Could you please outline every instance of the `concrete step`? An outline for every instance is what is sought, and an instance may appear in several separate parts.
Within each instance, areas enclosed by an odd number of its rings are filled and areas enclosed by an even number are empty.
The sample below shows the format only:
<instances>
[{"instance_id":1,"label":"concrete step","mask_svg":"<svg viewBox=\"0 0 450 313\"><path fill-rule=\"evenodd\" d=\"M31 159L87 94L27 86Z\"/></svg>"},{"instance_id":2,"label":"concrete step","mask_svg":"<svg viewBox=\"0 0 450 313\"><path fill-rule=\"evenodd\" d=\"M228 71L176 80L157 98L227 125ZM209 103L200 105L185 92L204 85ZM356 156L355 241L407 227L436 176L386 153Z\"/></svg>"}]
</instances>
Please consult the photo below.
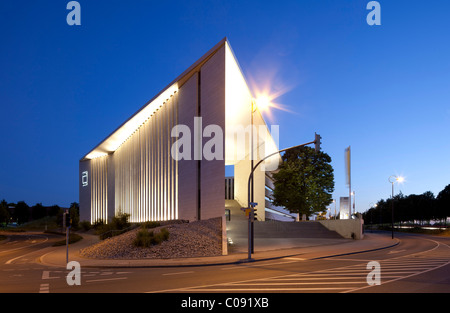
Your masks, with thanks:
<instances>
[{"instance_id":1,"label":"concrete step","mask_svg":"<svg viewBox=\"0 0 450 313\"><path fill-rule=\"evenodd\" d=\"M339 234L334 231L330 231L317 221L299 222L275 222L271 221L269 222L254 222L254 234L260 238L342 238ZM227 223L227 231L230 235L230 237L244 237L248 235L248 221L232 221Z\"/></svg>"},{"instance_id":2,"label":"concrete step","mask_svg":"<svg viewBox=\"0 0 450 313\"><path fill-rule=\"evenodd\" d=\"M329 230L317 221L293 222L270 221L254 221L254 235L260 238L342 238L338 233ZM237 201L233 200L225 200L226 209L229 209L231 213L231 220L227 222L227 232L230 234L229 237L244 237L248 236L248 219Z\"/></svg>"}]
</instances>

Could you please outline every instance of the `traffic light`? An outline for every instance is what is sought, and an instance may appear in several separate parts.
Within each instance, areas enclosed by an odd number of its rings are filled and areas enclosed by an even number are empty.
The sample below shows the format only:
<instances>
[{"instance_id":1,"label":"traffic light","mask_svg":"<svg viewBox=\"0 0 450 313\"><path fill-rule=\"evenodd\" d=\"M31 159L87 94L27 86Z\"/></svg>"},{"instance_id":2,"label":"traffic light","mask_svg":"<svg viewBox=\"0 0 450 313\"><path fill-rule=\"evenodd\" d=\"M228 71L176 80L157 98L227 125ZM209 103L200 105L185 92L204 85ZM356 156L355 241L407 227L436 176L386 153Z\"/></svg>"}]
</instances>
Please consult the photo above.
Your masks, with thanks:
<instances>
[{"instance_id":1,"label":"traffic light","mask_svg":"<svg viewBox=\"0 0 450 313\"><path fill-rule=\"evenodd\" d=\"M321 136L319 134L315 133L315 142L314 140L315 147L315 151L317 154L320 150L321 140Z\"/></svg>"},{"instance_id":2,"label":"traffic light","mask_svg":"<svg viewBox=\"0 0 450 313\"><path fill-rule=\"evenodd\" d=\"M250 218L251 222L255 221L255 220L257 216L257 209L255 207L259 204L255 202L250 202Z\"/></svg>"},{"instance_id":3,"label":"traffic light","mask_svg":"<svg viewBox=\"0 0 450 313\"><path fill-rule=\"evenodd\" d=\"M70 227L71 225L71 221L70 214L71 213L67 212L65 213L64 214L64 226L66 227Z\"/></svg>"},{"instance_id":4,"label":"traffic light","mask_svg":"<svg viewBox=\"0 0 450 313\"><path fill-rule=\"evenodd\" d=\"M253 221L257 219L257 210L255 207L253 210Z\"/></svg>"}]
</instances>

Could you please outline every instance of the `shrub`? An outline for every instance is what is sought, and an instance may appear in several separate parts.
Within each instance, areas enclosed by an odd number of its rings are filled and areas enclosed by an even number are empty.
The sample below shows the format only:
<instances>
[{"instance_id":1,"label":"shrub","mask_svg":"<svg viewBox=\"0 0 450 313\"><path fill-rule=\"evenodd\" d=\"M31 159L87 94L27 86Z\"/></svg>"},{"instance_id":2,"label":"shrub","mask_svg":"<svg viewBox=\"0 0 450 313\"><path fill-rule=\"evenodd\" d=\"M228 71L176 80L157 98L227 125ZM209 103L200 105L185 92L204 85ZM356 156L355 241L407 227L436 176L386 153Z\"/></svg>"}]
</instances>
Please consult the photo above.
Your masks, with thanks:
<instances>
[{"instance_id":1,"label":"shrub","mask_svg":"<svg viewBox=\"0 0 450 313\"><path fill-rule=\"evenodd\" d=\"M169 239L169 232L166 228L162 228L159 233L157 233L154 237L155 244L159 244L164 241Z\"/></svg>"},{"instance_id":2,"label":"shrub","mask_svg":"<svg viewBox=\"0 0 450 313\"><path fill-rule=\"evenodd\" d=\"M153 232L151 235L145 228L142 228L142 229L138 231L137 235L133 243L134 243L135 246L142 247L149 247L151 244L151 237L153 236Z\"/></svg>"},{"instance_id":3,"label":"shrub","mask_svg":"<svg viewBox=\"0 0 450 313\"><path fill-rule=\"evenodd\" d=\"M141 224L141 228L148 229L154 228L160 226L160 222L154 221L148 221L146 222L145 222Z\"/></svg>"},{"instance_id":4,"label":"shrub","mask_svg":"<svg viewBox=\"0 0 450 313\"><path fill-rule=\"evenodd\" d=\"M93 228L95 229L95 233L100 236L100 239L103 240L110 237L122 234L124 232L130 227L130 223L128 221L130 215L126 213L119 212L119 214L113 217L107 225L103 220L99 220L94 223Z\"/></svg>"},{"instance_id":5,"label":"shrub","mask_svg":"<svg viewBox=\"0 0 450 313\"><path fill-rule=\"evenodd\" d=\"M129 220L130 214L126 213L119 212L119 214L113 217L111 223L112 227L117 230L122 230L127 228L130 227L130 224L128 220Z\"/></svg>"},{"instance_id":6,"label":"shrub","mask_svg":"<svg viewBox=\"0 0 450 313\"><path fill-rule=\"evenodd\" d=\"M169 232L166 228L162 228L156 235L154 231L149 231L145 228L141 228L137 234L137 235L134 241L134 245L140 247L150 247L150 246L159 244L169 238Z\"/></svg>"},{"instance_id":7,"label":"shrub","mask_svg":"<svg viewBox=\"0 0 450 313\"><path fill-rule=\"evenodd\" d=\"M79 226L85 231L87 231L91 229L91 227L92 227L90 222L88 221L81 221L83 222L79 222Z\"/></svg>"}]
</instances>

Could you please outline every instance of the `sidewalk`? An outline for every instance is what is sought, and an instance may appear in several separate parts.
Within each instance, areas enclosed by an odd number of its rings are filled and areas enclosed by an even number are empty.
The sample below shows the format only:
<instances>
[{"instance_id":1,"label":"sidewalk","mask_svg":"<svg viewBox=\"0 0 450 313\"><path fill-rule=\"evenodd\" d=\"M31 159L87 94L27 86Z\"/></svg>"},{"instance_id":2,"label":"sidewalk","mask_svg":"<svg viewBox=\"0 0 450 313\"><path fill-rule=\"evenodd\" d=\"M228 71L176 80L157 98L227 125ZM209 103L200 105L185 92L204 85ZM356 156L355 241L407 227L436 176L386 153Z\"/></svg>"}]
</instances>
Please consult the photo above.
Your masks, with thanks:
<instances>
[{"instance_id":1,"label":"sidewalk","mask_svg":"<svg viewBox=\"0 0 450 313\"><path fill-rule=\"evenodd\" d=\"M307 260L317 259L335 256L345 255L387 248L397 245L400 239L391 239L390 235L386 234L366 233L364 239L360 240L342 239L326 239L304 238L294 240L278 239L260 241L255 239L255 253L251 255L254 262L287 257L294 257ZM248 251L246 246L242 242L237 246L232 248L230 253L225 256L220 256L189 258L163 259L141 259L137 260L123 259L90 259L79 256L79 251L85 247L90 246L99 240L97 236L83 234L83 239L69 247L69 261L78 261L82 267L108 268L145 267L172 267L218 265L235 264L248 261ZM39 262L45 265L59 267L66 267L66 246L56 248L40 257Z\"/></svg>"}]
</instances>

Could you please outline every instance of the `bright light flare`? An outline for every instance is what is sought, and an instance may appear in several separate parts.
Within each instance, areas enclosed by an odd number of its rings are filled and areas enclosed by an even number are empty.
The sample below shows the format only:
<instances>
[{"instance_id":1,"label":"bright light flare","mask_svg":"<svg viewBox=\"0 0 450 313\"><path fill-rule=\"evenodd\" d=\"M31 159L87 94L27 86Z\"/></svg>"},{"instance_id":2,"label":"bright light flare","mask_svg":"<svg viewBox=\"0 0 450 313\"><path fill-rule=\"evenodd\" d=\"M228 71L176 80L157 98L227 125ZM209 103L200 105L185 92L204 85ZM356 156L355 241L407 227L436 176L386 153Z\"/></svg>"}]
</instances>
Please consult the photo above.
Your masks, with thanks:
<instances>
[{"instance_id":1,"label":"bright light flare","mask_svg":"<svg viewBox=\"0 0 450 313\"><path fill-rule=\"evenodd\" d=\"M272 105L271 100L268 95L262 95L255 99L255 104L257 109L261 111L265 111L269 109Z\"/></svg>"},{"instance_id":2,"label":"bright light flare","mask_svg":"<svg viewBox=\"0 0 450 313\"><path fill-rule=\"evenodd\" d=\"M405 182L406 180L404 176L393 175L389 177L389 182L391 183L393 183L398 182L396 183L401 184Z\"/></svg>"},{"instance_id":3,"label":"bright light flare","mask_svg":"<svg viewBox=\"0 0 450 313\"><path fill-rule=\"evenodd\" d=\"M277 75L278 70L274 69L270 70L266 68L263 70L257 71L257 75L247 75L249 86L254 96L257 107L257 109L273 122L274 122L274 109L280 110L291 113L296 114L286 105L279 103L279 98L293 89L293 85L289 86L277 79ZM259 79L255 79L256 76Z\"/></svg>"}]
</instances>

